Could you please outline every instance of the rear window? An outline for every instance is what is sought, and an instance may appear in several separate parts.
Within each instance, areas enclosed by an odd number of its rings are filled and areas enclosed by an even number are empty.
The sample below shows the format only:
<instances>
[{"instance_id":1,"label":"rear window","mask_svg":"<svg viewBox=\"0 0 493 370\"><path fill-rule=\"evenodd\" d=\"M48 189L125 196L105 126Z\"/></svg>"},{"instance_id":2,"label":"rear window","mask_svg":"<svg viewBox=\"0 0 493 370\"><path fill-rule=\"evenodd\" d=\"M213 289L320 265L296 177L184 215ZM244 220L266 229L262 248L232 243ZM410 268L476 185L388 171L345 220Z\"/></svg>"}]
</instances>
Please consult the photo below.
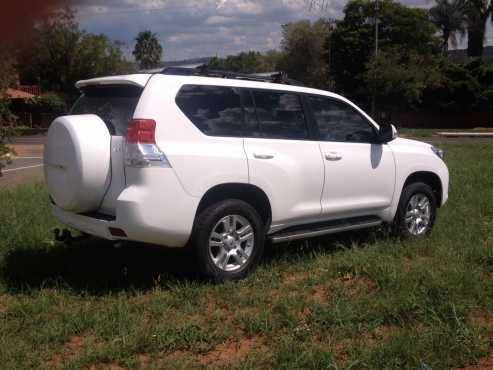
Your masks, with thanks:
<instances>
[{"instance_id":1,"label":"rear window","mask_svg":"<svg viewBox=\"0 0 493 370\"><path fill-rule=\"evenodd\" d=\"M72 108L70 114L94 114L100 117L106 124L111 134L121 136L125 135L129 121L133 118L134 112L143 89L137 86L115 85L102 85L98 86L90 86L82 89L82 94Z\"/></svg>"},{"instance_id":2,"label":"rear window","mask_svg":"<svg viewBox=\"0 0 493 370\"><path fill-rule=\"evenodd\" d=\"M242 136L243 130L244 114L241 102L240 90L236 88L231 87L200 85L184 85L181 89L176 98L176 103L181 110L194 125L206 135L215 136Z\"/></svg>"}]
</instances>

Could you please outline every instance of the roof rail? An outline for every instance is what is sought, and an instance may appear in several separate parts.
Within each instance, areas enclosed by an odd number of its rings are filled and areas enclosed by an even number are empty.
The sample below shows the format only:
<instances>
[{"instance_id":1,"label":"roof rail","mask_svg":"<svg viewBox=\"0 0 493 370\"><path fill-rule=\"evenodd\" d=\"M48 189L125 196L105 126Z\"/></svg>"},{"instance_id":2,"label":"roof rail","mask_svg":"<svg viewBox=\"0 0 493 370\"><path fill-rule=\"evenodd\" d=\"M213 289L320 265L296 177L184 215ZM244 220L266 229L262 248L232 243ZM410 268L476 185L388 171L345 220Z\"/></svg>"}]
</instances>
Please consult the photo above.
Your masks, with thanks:
<instances>
[{"instance_id":1,"label":"roof rail","mask_svg":"<svg viewBox=\"0 0 493 370\"><path fill-rule=\"evenodd\" d=\"M202 65L195 68L177 67L166 67L160 71L161 74L170 75L195 76L210 77L233 79L253 81L262 82L266 82L284 84L300 86L304 83L288 78L286 72L275 72L252 74L241 73L219 70L209 69L207 65Z\"/></svg>"}]
</instances>

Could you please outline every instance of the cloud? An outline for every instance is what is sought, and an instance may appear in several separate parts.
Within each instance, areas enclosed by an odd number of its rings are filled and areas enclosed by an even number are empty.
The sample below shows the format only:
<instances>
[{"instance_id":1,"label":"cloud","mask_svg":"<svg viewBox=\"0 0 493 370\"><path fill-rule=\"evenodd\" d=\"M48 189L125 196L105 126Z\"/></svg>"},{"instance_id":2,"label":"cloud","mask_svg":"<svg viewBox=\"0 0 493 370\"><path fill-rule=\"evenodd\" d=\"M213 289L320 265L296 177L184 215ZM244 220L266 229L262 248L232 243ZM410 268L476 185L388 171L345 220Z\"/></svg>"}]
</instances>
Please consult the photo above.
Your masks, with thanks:
<instances>
[{"instance_id":1,"label":"cloud","mask_svg":"<svg viewBox=\"0 0 493 370\"><path fill-rule=\"evenodd\" d=\"M205 22L206 25L210 25L227 24L231 24L235 22L237 18L233 17L229 17L220 15L215 15L207 18Z\"/></svg>"},{"instance_id":2,"label":"cloud","mask_svg":"<svg viewBox=\"0 0 493 370\"><path fill-rule=\"evenodd\" d=\"M78 7L78 19L82 27L90 32L107 34L111 38L123 41L127 46L126 52L130 57L134 44L134 40L138 32L149 29L157 34L164 48L164 60L171 60L216 55L223 56L246 50L258 50L263 51L279 47L281 36L281 25L289 22L307 18L314 20L322 16L330 18L340 18L347 0L333 0L328 2L323 13L315 9L309 10L308 1L302 0L80 0ZM418 7L428 7L432 5L432 0L401 0L408 5ZM488 41L493 41L493 35L489 25Z\"/></svg>"}]
</instances>

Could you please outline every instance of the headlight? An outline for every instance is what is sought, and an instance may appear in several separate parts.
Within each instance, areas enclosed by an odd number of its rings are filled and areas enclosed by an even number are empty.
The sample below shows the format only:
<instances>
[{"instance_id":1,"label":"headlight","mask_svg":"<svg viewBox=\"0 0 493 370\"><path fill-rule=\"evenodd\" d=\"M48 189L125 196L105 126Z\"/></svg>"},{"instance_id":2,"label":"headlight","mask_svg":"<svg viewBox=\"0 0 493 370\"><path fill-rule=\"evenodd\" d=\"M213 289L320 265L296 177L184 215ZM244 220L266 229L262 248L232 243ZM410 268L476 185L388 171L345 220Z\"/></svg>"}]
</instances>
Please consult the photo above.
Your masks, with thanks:
<instances>
[{"instance_id":1,"label":"headlight","mask_svg":"<svg viewBox=\"0 0 493 370\"><path fill-rule=\"evenodd\" d=\"M444 158L444 151L441 149L434 146L431 146L431 150L439 157L442 159Z\"/></svg>"}]
</instances>

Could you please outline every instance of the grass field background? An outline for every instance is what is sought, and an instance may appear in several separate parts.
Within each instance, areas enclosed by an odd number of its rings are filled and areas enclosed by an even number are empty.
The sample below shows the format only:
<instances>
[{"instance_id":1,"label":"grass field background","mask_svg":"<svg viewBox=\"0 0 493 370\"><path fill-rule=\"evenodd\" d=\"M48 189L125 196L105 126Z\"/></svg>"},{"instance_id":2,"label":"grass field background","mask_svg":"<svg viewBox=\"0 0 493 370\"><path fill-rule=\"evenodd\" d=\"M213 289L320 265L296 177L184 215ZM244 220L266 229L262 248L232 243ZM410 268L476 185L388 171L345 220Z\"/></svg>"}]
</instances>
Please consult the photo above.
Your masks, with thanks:
<instances>
[{"instance_id":1,"label":"grass field background","mask_svg":"<svg viewBox=\"0 0 493 370\"><path fill-rule=\"evenodd\" d=\"M115 248L104 242L87 241L68 245L54 243L51 230L58 225L49 212L46 189L43 185L27 186L8 192L0 192L0 368L11 369L34 368L177 368L384 369L447 369L475 363L493 350L493 145L484 144L444 145L452 183L449 203L440 211L435 229L429 238L418 241L398 241L385 238L379 231L353 233L270 247L260 268L245 281L215 285L196 279L185 254L136 244Z\"/></svg>"}]
</instances>

